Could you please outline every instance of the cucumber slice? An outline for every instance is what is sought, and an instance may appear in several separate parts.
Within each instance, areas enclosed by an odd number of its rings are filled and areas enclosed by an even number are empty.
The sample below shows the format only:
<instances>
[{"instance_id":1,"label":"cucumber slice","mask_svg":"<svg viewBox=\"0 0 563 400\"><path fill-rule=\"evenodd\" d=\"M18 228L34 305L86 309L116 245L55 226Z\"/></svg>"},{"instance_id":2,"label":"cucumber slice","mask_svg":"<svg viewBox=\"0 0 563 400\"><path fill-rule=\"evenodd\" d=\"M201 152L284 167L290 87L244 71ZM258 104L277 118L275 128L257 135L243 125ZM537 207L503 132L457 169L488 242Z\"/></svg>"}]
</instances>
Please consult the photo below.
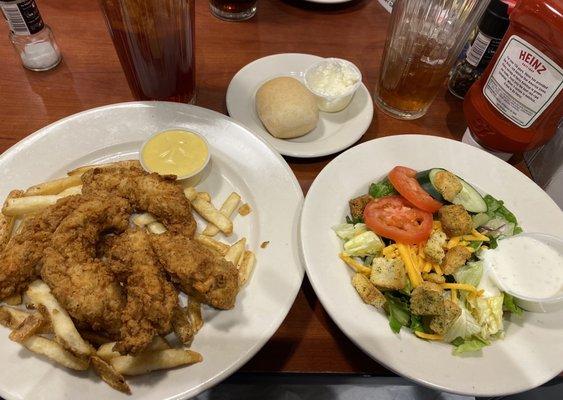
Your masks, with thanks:
<instances>
[{"instance_id":1,"label":"cucumber slice","mask_svg":"<svg viewBox=\"0 0 563 400\"><path fill-rule=\"evenodd\" d=\"M479 192L461 178L457 176L462 185L462 190L457 194L452 203L462 205L467 211L475 213L487 212L487 206L483 198ZM437 173L446 169L441 168L435 168L419 172L416 176L417 180L424 190L437 200L443 202L445 201L443 197L436 188L434 184L435 178Z\"/></svg>"},{"instance_id":2,"label":"cucumber slice","mask_svg":"<svg viewBox=\"0 0 563 400\"><path fill-rule=\"evenodd\" d=\"M418 182L425 191L431 196L435 199L441 202L445 202L442 196L437 190L433 184L433 181L436 173L444 169L439 168L431 169L419 172L415 175Z\"/></svg>"},{"instance_id":3,"label":"cucumber slice","mask_svg":"<svg viewBox=\"0 0 563 400\"><path fill-rule=\"evenodd\" d=\"M455 197L451 203L461 205L469 212L478 213L483 213L487 212L488 207L480 193L463 179L458 177L462 185L462 189Z\"/></svg>"}]
</instances>

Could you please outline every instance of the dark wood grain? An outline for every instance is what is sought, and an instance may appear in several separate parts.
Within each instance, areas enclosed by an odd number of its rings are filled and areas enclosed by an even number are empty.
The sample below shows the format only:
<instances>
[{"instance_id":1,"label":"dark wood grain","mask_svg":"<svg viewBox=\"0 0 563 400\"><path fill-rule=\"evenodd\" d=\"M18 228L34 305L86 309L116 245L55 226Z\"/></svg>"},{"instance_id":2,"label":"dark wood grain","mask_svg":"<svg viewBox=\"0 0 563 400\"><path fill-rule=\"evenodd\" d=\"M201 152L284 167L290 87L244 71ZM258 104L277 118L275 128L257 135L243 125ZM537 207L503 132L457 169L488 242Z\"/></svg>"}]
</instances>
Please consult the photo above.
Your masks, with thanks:
<instances>
[{"instance_id":1,"label":"dark wood grain","mask_svg":"<svg viewBox=\"0 0 563 400\"><path fill-rule=\"evenodd\" d=\"M325 6L301 1L259 0L256 18L238 23L220 21L210 15L207 0L197 0L196 25L198 105L226 113L225 96L229 81L240 68L258 58L275 53L298 52L349 59L361 69L368 89L372 92L376 81L389 17L376 1L354 1L341 5ZM45 21L52 27L65 59L54 71L43 73L29 72L23 68L8 39L6 24L0 23L0 152L34 131L65 116L94 107L133 99L119 63L96 1L42 0L38 4ZM271 340L243 369L248 371L279 372L317 372L391 374L387 370L365 355L345 337L324 311L306 278L295 302L285 321ZM373 122L361 141L384 136L406 133L431 134L458 140L466 128L460 102L444 90L438 96L426 116L414 121L398 121L375 109ZM288 159L305 193L319 172L334 156L310 160Z\"/></svg>"}]
</instances>

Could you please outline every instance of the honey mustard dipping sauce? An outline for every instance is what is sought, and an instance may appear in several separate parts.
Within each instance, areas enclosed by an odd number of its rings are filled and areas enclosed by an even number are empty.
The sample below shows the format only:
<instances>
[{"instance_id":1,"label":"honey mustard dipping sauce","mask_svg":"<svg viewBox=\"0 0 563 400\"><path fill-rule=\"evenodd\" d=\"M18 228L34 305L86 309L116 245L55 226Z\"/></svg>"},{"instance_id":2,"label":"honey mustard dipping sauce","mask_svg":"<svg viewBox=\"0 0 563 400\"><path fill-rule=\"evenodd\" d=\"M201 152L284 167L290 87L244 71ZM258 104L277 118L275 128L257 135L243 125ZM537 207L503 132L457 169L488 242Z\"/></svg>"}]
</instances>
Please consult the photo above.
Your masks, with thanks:
<instances>
[{"instance_id":1,"label":"honey mustard dipping sauce","mask_svg":"<svg viewBox=\"0 0 563 400\"><path fill-rule=\"evenodd\" d=\"M141 150L140 160L143 167L150 172L154 172L164 175L176 175L178 179L184 179L189 178L201 172L208 162L210 156L207 142L199 134L185 130L174 129L160 132L150 137L144 144Z\"/></svg>"}]
</instances>

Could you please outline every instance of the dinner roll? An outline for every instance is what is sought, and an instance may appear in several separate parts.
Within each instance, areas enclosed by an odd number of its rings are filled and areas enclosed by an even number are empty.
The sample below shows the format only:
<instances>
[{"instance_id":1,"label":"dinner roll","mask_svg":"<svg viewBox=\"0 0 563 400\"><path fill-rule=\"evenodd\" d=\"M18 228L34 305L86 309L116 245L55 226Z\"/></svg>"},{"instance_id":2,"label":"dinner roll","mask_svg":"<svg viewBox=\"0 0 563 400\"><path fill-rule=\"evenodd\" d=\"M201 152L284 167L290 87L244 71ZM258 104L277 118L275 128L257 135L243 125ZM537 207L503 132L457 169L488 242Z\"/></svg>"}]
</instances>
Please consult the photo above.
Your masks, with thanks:
<instances>
[{"instance_id":1,"label":"dinner roll","mask_svg":"<svg viewBox=\"0 0 563 400\"><path fill-rule=\"evenodd\" d=\"M296 79L289 77L279 77L268 81L261 86L256 95L256 107L258 115L260 119L270 134L277 138L286 139L302 136L315 128L318 122L319 116L319 111L314 97L304 85Z\"/></svg>"}]
</instances>

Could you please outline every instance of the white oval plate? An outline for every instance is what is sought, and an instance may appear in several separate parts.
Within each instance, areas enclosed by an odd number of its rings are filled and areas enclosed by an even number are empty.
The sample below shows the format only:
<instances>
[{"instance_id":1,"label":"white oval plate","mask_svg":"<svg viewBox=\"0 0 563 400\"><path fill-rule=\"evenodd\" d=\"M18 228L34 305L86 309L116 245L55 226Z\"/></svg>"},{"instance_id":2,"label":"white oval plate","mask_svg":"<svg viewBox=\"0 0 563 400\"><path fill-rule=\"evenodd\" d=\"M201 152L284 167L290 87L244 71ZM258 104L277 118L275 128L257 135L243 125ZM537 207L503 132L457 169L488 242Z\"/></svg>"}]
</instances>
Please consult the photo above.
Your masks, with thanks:
<instances>
[{"instance_id":1,"label":"white oval plate","mask_svg":"<svg viewBox=\"0 0 563 400\"><path fill-rule=\"evenodd\" d=\"M321 171L308 192L303 208L301 224L301 241L307 273L316 293L326 310L344 333L371 357L395 372L426 386L455 393L478 396L498 396L527 390L542 384L560 373L563 368L563 311L549 314L526 313L524 319L515 318L505 324L506 337L485 348L480 355L461 357L453 356L451 345L422 341L405 328L397 335L391 331L385 313L363 303L350 283L351 271L336 255L341 251L341 243L330 227L343 222L348 212L348 200L367 192L370 183L384 177L395 165L403 165L419 170L442 167L456 173L481 190L505 201L507 207L516 215L525 231L542 232L563 237L563 212L535 183L510 165L485 152L456 141L423 135L401 135L376 139L359 145L338 156Z\"/></svg>"},{"instance_id":2,"label":"white oval plate","mask_svg":"<svg viewBox=\"0 0 563 400\"><path fill-rule=\"evenodd\" d=\"M258 117L255 107L255 95L259 87L265 82L275 77L282 76L291 76L302 81L305 70L310 66L323 58L314 55L286 53L269 56L257 60L243 67L232 79L227 90L226 102L229 115L246 126L251 131L269 143L283 155L304 158L320 157L340 151L348 147L360 139L370 125L373 115L373 103L370 95L364 84L360 85L351 102L344 110L336 113L320 112L319 123L313 131L299 138L285 140L276 138L269 134Z\"/></svg>"},{"instance_id":3,"label":"white oval plate","mask_svg":"<svg viewBox=\"0 0 563 400\"><path fill-rule=\"evenodd\" d=\"M195 365L128 378L135 399L182 399L193 396L221 381L248 361L272 336L287 314L299 289L303 276L298 247L298 224L303 195L295 177L285 161L265 143L224 115L198 107L176 103L154 102L131 102L101 107L70 116L38 131L15 145L0 157L0 198L4 198L11 188L23 188L56 177L77 166L137 157L141 143L151 134L165 129L182 128L199 132L209 141L212 160L207 178L197 187L210 193L218 207L231 191L237 191L253 210L247 217L236 216L234 220L234 235L226 240L237 241L237 235L247 237L250 246L257 254L257 263L249 283L238 296L235 309L227 311L218 311L208 308L204 309L205 324L194 340L192 349L201 353L205 361ZM9 399L126 399L130 397L113 390L92 373L76 373L53 364L8 339L9 330L0 326L0 396ZM262 241L271 241L265 249L259 248Z\"/></svg>"}]
</instances>

